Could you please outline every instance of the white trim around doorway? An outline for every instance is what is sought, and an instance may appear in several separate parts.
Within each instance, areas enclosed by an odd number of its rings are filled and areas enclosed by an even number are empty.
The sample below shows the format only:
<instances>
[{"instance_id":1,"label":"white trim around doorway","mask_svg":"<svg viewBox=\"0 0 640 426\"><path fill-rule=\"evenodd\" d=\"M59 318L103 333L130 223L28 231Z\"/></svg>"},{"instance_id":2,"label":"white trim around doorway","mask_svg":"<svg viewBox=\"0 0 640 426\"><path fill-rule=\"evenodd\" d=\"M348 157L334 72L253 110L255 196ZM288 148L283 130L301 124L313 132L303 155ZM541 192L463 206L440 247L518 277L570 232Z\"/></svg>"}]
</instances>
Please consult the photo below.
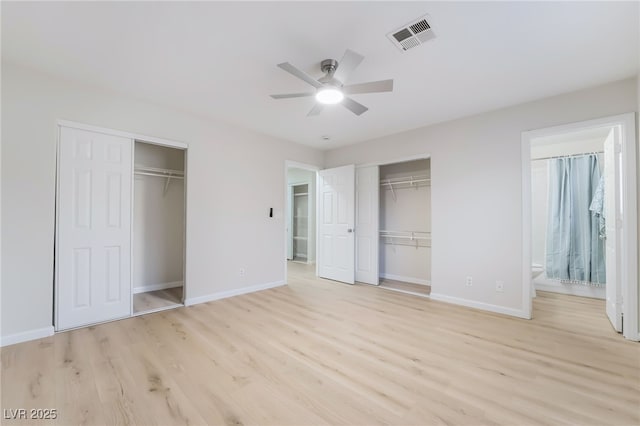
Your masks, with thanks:
<instances>
[{"instance_id":1,"label":"white trim around doorway","mask_svg":"<svg viewBox=\"0 0 640 426\"><path fill-rule=\"evenodd\" d=\"M624 301L623 306L624 321L623 336L627 339L636 341L640 340L638 318L638 266L637 185L636 180L637 172L635 112L624 114L523 132L521 142L522 174L522 237L523 241L522 254L522 308L528 318L531 318L532 308L532 288L531 269L532 259L531 246L532 242L531 191L531 141L536 138L598 128L619 126L621 130L622 168L622 187L624 203L622 219L622 227L627 238L622 243L621 263L622 289Z\"/></svg>"}]
</instances>

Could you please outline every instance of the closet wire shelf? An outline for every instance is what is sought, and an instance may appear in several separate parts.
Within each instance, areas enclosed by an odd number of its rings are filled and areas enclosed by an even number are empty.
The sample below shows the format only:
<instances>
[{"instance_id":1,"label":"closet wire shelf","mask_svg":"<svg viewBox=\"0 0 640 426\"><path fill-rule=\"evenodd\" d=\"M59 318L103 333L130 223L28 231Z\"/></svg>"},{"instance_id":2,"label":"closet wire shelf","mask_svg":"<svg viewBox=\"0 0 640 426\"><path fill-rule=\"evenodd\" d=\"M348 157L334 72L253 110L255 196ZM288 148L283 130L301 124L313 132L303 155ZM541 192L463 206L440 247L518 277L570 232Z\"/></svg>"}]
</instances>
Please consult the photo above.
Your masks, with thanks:
<instances>
[{"instance_id":1,"label":"closet wire shelf","mask_svg":"<svg viewBox=\"0 0 640 426\"><path fill-rule=\"evenodd\" d=\"M386 189L390 189L392 193L393 199L396 200L395 188L396 189L416 188L424 186L430 186L431 180L428 175L421 175L417 176L412 176L397 178L389 179L385 179L380 181L380 186Z\"/></svg>"},{"instance_id":2,"label":"closet wire shelf","mask_svg":"<svg viewBox=\"0 0 640 426\"><path fill-rule=\"evenodd\" d=\"M402 231L380 230L379 235L385 244L409 246L418 248L423 247L427 248L431 247L431 233L422 231Z\"/></svg>"},{"instance_id":3,"label":"closet wire shelf","mask_svg":"<svg viewBox=\"0 0 640 426\"><path fill-rule=\"evenodd\" d=\"M164 187L163 194L166 194L171 179L184 179L184 171L161 168L150 167L137 165L134 168L134 175L140 175L149 176L162 177L167 179Z\"/></svg>"}]
</instances>

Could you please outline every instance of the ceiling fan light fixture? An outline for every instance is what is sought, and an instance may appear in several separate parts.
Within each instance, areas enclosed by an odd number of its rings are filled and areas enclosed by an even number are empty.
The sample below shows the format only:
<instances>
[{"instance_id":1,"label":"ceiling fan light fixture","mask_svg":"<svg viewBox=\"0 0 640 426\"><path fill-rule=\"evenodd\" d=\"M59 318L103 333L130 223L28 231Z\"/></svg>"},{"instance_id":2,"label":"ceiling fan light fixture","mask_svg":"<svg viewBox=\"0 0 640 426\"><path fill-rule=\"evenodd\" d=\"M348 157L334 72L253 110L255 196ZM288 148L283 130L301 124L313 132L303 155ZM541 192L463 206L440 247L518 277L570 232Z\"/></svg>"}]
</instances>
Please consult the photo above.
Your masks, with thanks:
<instances>
[{"instance_id":1,"label":"ceiling fan light fixture","mask_svg":"<svg viewBox=\"0 0 640 426\"><path fill-rule=\"evenodd\" d=\"M330 86L328 87L324 87L319 89L316 94L316 99L319 103L324 104L338 104L344 99L344 95L342 91L335 87Z\"/></svg>"}]
</instances>

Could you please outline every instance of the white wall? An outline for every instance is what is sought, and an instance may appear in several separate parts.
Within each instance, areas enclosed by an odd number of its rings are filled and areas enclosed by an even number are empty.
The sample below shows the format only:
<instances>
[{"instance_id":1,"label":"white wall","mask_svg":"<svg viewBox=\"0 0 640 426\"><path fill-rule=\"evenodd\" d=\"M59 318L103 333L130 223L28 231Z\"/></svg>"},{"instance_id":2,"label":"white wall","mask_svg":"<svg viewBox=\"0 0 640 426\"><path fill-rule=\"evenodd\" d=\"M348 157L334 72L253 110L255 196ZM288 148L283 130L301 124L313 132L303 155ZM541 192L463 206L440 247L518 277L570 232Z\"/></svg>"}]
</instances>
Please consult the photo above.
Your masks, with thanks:
<instances>
[{"instance_id":1,"label":"white wall","mask_svg":"<svg viewBox=\"0 0 640 426\"><path fill-rule=\"evenodd\" d=\"M289 167L287 173L287 181L289 185L296 184L308 184L309 192L308 202L310 203L309 221L308 250L307 254L308 254L307 262L312 263L316 262L316 256L315 252L316 246L316 172L308 170L293 167Z\"/></svg>"},{"instance_id":2,"label":"white wall","mask_svg":"<svg viewBox=\"0 0 640 426\"><path fill-rule=\"evenodd\" d=\"M276 139L209 119L74 83L2 63L2 283L1 330L3 341L10 341L11 336L51 326L53 299L53 257L56 136L56 120L63 119L189 143L188 159L186 297L202 301L216 293L285 280L282 255L284 247L283 190L285 159L322 166L322 153L304 146ZM269 207L274 207L275 218L268 218ZM245 268L246 276L240 277L239 268Z\"/></svg>"},{"instance_id":3,"label":"white wall","mask_svg":"<svg viewBox=\"0 0 640 426\"><path fill-rule=\"evenodd\" d=\"M381 186L380 191L380 229L392 231L409 231L430 232L431 216L431 186L408 187L396 188L393 193L385 186ZM430 280L431 264L431 248L392 244L381 239L379 254L380 258L379 270L381 277L422 284L428 284ZM405 162L380 166L380 180L391 179L414 176L430 176L429 160L416 160L418 161ZM408 240L402 244L411 244Z\"/></svg>"},{"instance_id":4,"label":"white wall","mask_svg":"<svg viewBox=\"0 0 640 426\"><path fill-rule=\"evenodd\" d=\"M184 189L184 179L171 179L165 193L166 178L146 175L134 175L133 252L133 282L134 292L139 292L143 287L171 283L182 282L184 278L184 208L185 204ZM170 148L135 142L135 164L150 167L184 170L184 150Z\"/></svg>"},{"instance_id":5,"label":"white wall","mask_svg":"<svg viewBox=\"0 0 640 426\"><path fill-rule=\"evenodd\" d=\"M523 314L522 276L522 195L521 132L634 111L638 107L636 79L632 78L597 87L401 133L330 151L325 154L325 167L332 167L353 163L357 164L381 162L423 154L431 154L432 206L432 297L516 315ZM504 281L504 292L495 292L496 280ZM473 276L473 286L465 286L465 276Z\"/></svg>"}]
</instances>

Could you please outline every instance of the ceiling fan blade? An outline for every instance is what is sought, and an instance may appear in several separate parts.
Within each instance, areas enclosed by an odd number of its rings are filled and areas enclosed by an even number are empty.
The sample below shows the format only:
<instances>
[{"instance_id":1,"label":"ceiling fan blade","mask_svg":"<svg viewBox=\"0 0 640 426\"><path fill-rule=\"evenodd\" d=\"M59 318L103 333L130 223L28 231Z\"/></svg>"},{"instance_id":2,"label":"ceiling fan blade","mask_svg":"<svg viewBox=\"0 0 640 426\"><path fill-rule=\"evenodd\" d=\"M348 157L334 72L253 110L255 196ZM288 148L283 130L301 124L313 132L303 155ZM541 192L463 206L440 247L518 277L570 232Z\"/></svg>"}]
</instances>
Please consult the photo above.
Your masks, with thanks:
<instances>
[{"instance_id":1,"label":"ceiling fan blade","mask_svg":"<svg viewBox=\"0 0 640 426\"><path fill-rule=\"evenodd\" d=\"M273 98L274 99L281 99L294 98L305 97L314 96L316 92L306 92L304 93L300 93L280 94L273 94L269 96Z\"/></svg>"},{"instance_id":2,"label":"ceiling fan blade","mask_svg":"<svg viewBox=\"0 0 640 426\"><path fill-rule=\"evenodd\" d=\"M384 92L389 92L393 91L393 79L385 80L343 86L342 89L343 93L350 95L353 94L371 93Z\"/></svg>"},{"instance_id":3,"label":"ceiling fan blade","mask_svg":"<svg viewBox=\"0 0 640 426\"><path fill-rule=\"evenodd\" d=\"M342 105L351 111L355 114L359 116L368 110L368 108L361 104L348 97L345 97L341 103Z\"/></svg>"},{"instance_id":4,"label":"ceiling fan blade","mask_svg":"<svg viewBox=\"0 0 640 426\"><path fill-rule=\"evenodd\" d=\"M322 84L301 70L289 63L287 62L276 65L280 68L300 79L306 82L314 87L318 88L322 86Z\"/></svg>"},{"instance_id":5,"label":"ceiling fan blade","mask_svg":"<svg viewBox=\"0 0 640 426\"><path fill-rule=\"evenodd\" d=\"M316 105L311 109L307 115L308 116L306 117L319 115L322 111L324 107L322 104L318 103L316 103Z\"/></svg>"},{"instance_id":6,"label":"ceiling fan blade","mask_svg":"<svg viewBox=\"0 0 640 426\"><path fill-rule=\"evenodd\" d=\"M334 78L343 83L347 80L349 76L358 66L365 57L351 50L347 49L342 59L338 62L338 66L336 71L333 76Z\"/></svg>"}]
</instances>

